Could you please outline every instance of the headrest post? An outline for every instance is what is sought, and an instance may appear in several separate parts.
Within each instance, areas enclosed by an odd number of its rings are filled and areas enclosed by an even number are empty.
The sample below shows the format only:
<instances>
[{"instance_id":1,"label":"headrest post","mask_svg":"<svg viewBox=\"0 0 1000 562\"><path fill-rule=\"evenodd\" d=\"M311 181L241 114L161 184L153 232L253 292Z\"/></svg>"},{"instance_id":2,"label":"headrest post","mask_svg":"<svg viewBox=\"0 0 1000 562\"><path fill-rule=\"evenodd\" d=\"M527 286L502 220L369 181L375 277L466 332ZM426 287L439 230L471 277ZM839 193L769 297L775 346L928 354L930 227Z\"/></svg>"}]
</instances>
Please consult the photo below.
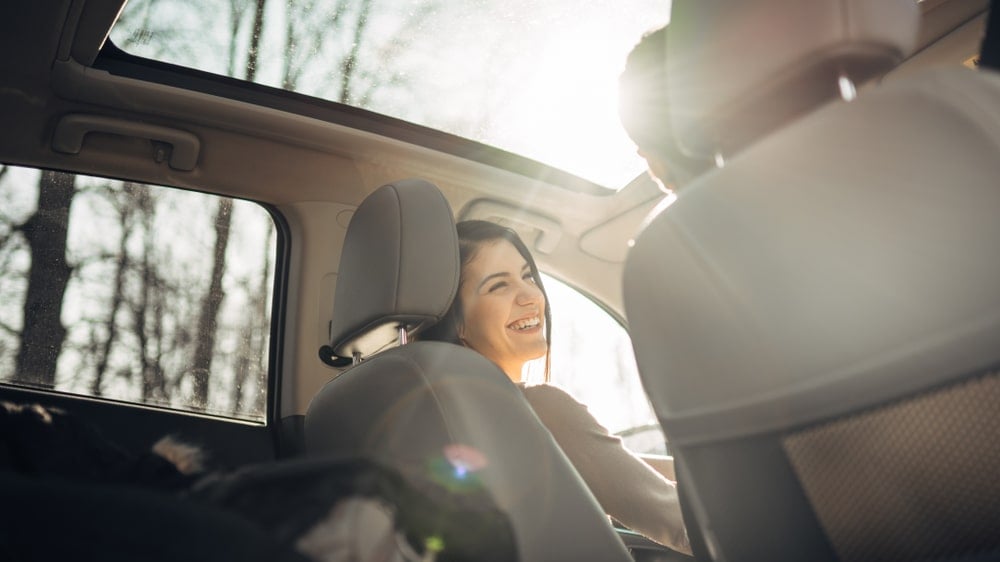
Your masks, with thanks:
<instances>
[{"instance_id":1,"label":"headrest post","mask_svg":"<svg viewBox=\"0 0 1000 562\"><path fill-rule=\"evenodd\" d=\"M362 361L362 357L360 352L356 351L355 351L352 356L352 365L355 366L361 363Z\"/></svg>"},{"instance_id":2,"label":"headrest post","mask_svg":"<svg viewBox=\"0 0 1000 562\"><path fill-rule=\"evenodd\" d=\"M399 336L398 337L399 345L402 346L408 344L408 337L407 328L405 324L399 324L397 328Z\"/></svg>"}]
</instances>

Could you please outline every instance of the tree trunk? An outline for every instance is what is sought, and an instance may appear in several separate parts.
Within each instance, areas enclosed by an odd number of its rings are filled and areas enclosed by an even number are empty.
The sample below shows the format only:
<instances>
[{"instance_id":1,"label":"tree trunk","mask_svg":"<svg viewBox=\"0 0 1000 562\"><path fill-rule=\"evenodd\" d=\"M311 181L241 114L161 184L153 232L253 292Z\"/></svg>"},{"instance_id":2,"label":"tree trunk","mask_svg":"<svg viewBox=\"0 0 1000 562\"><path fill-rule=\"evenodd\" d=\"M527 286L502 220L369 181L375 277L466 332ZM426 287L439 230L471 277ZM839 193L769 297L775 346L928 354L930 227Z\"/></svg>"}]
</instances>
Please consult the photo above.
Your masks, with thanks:
<instances>
[{"instance_id":1,"label":"tree trunk","mask_svg":"<svg viewBox=\"0 0 1000 562\"><path fill-rule=\"evenodd\" d=\"M252 298L254 306L249 307L240 339L239 354L236 361L235 376L231 400L234 416L248 411L251 415L266 411L261 399L266 393L261 391L266 385L267 366L264 362L267 352L267 344L270 326L265 320L267 316L268 295L272 288L271 259L265 258L262 270L258 278L258 283ZM248 408L246 386L248 381L255 381L257 393ZM264 239L269 239L273 226L268 224L268 235ZM247 286L247 295L251 294L249 280Z\"/></svg>"},{"instance_id":2,"label":"tree trunk","mask_svg":"<svg viewBox=\"0 0 1000 562\"><path fill-rule=\"evenodd\" d=\"M342 72L341 87L338 102L348 104L352 102L352 81L363 41L363 36L369 22L370 14L373 0L362 0L359 10L359 14L353 30L353 39L351 49L343 61L341 70Z\"/></svg>"},{"instance_id":3,"label":"tree trunk","mask_svg":"<svg viewBox=\"0 0 1000 562\"><path fill-rule=\"evenodd\" d=\"M220 199L215 222L216 238L212 272L209 289L203 300L199 317L197 335L198 339L192 369L194 380L194 402L206 408L208 404L209 384L219 312L223 300L222 281L225 271L225 256L229 238L232 210L232 199ZM263 31L265 0L256 0L254 16L245 70L245 80L252 82L256 74ZM237 38L233 37L231 41L235 42Z\"/></svg>"},{"instance_id":4,"label":"tree trunk","mask_svg":"<svg viewBox=\"0 0 1000 562\"><path fill-rule=\"evenodd\" d=\"M37 210L20 228L29 244L31 260L27 293L25 297L23 326L13 381L50 387L55 385L57 361L67 333L60 319L63 300L72 269L68 263L66 255L69 212L76 191L74 175L44 170L40 178Z\"/></svg>"},{"instance_id":5,"label":"tree trunk","mask_svg":"<svg viewBox=\"0 0 1000 562\"><path fill-rule=\"evenodd\" d=\"M218 315L223 299L222 281L225 271L225 256L228 245L232 213L232 199L220 199L215 220L216 237L212 269L209 287L203 300L199 317L197 334L198 342L196 347L193 365L195 403L204 406L208 405L209 380L216 336Z\"/></svg>"},{"instance_id":6,"label":"tree trunk","mask_svg":"<svg viewBox=\"0 0 1000 562\"><path fill-rule=\"evenodd\" d=\"M266 0L257 0L256 3L247 61L245 71L245 81L254 82L259 59L260 45L263 33L264 11Z\"/></svg>"},{"instance_id":7,"label":"tree trunk","mask_svg":"<svg viewBox=\"0 0 1000 562\"><path fill-rule=\"evenodd\" d=\"M141 388L141 399L144 403L149 401L153 385L151 381L153 375L150 364L149 355L149 341L147 327L147 312L149 308L150 294L153 275L151 260L152 249L151 245L152 233L147 230L144 242L144 251L141 263L141 278L137 302L135 303L133 315L135 334L138 341L138 354L140 366Z\"/></svg>"},{"instance_id":8,"label":"tree trunk","mask_svg":"<svg viewBox=\"0 0 1000 562\"><path fill-rule=\"evenodd\" d=\"M144 302L143 325L144 334L149 334L151 329L151 341L148 347L143 339L142 355L143 373L143 394L147 400L153 399L157 402L167 404L171 403L173 387L168 382L163 362L166 344L165 319L168 309L176 312L177 307L168 304L169 288L158 267L160 262L153 243L155 236L153 225L155 217L156 203L151 191L147 187L142 193L140 208L143 212L144 230L144 250L141 287ZM146 303L151 303L152 320L148 323L146 311L151 309Z\"/></svg>"},{"instance_id":9,"label":"tree trunk","mask_svg":"<svg viewBox=\"0 0 1000 562\"><path fill-rule=\"evenodd\" d=\"M137 355L139 360L140 392L140 400L145 403L152 402L165 402L168 394L162 391L158 397L156 392L164 387L158 353L151 352L150 347L158 345L163 337L155 315L160 311L157 296L160 284L159 274L154 263L157 258L153 242L155 235L153 228L156 205L150 187L137 185L134 198L136 210L140 215L142 234L142 254L139 264L139 285L136 299L132 304L133 329L138 343ZM152 305L154 320L150 323L149 314ZM154 324L151 331L150 324Z\"/></svg>"},{"instance_id":10,"label":"tree trunk","mask_svg":"<svg viewBox=\"0 0 1000 562\"><path fill-rule=\"evenodd\" d=\"M115 204L117 208L121 234L113 283L110 307L106 321L107 338L100 347L95 369L95 376L91 386L91 395L102 396L102 387L111 352L118 335L117 317L125 299L124 290L125 277L129 266L128 241L132 234L135 205L132 194L133 185L126 183L123 187ZM111 197L115 196L113 191Z\"/></svg>"}]
</instances>

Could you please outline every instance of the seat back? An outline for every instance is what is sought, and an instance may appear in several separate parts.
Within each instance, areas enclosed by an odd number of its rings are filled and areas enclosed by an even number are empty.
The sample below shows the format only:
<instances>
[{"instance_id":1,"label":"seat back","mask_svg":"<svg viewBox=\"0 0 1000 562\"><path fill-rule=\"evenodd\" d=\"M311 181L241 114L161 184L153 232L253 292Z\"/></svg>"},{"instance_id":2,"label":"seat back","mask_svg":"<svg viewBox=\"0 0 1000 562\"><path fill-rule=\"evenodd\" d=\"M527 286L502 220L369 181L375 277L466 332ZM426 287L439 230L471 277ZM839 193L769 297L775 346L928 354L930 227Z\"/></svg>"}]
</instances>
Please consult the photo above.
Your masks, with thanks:
<instances>
[{"instance_id":1,"label":"seat back","mask_svg":"<svg viewBox=\"0 0 1000 562\"><path fill-rule=\"evenodd\" d=\"M629 560L628 553L588 489L515 386L497 366L472 350L441 342L415 342L399 346L400 339L418 338L421 329L439 319L447 310L458 289L459 263L457 237L451 208L436 187L421 180L409 180L382 187L370 195L357 210L349 225L339 275L330 345L339 356L357 356L363 360L326 384L312 401L305 417L305 447L310 455L360 456L452 489L484 489L509 518L517 541L518 555L523 560Z\"/></svg>"},{"instance_id":2,"label":"seat back","mask_svg":"<svg viewBox=\"0 0 1000 562\"><path fill-rule=\"evenodd\" d=\"M1000 331L1000 182L1000 77L994 72L944 68L861 89L855 101L837 99L837 85L827 84L832 96L811 99L811 109L739 140L723 166L685 187L675 203L650 219L629 255L625 273L625 305L642 380L677 456L678 475L691 520L704 539L703 554L719 560L934 560L996 556L999 546L1000 498L998 440L1000 433ZM770 42L795 44L800 34L782 29L781 2L675 1L671 25L711 28L711 21L684 16L706 9L765 10L752 15ZM916 32L915 7L888 0L870 3L868 21L840 27L876 30L889 14L892 27L907 24ZM831 14L857 13L850 1L794 3ZM670 114L692 116L709 109L686 97ZM799 60L773 74L788 84ZM669 57L685 57L685 46L670 44ZM689 74L688 89L710 84ZM801 55L813 63L818 53L814 45ZM701 70L708 75L718 70L709 59ZM700 139L726 133L715 128Z\"/></svg>"}]
</instances>

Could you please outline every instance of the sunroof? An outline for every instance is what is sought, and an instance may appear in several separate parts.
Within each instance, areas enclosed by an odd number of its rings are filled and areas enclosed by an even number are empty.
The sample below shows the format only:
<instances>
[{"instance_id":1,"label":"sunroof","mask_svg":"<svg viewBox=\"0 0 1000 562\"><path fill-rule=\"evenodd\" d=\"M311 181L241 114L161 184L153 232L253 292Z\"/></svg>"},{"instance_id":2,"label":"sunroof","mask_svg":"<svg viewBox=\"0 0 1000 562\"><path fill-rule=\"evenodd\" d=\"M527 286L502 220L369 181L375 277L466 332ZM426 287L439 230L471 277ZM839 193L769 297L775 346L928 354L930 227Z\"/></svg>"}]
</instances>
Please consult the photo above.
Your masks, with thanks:
<instances>
[{"instance_id":1,"label":"sunroof","mask_svg":"<svg viewBox=\"0 0 1000 562\"><path fill-rule=\"evenodd\" d=\"M130 0L110 36L115 44L129 53L344 103L452 133L532 158L609 188L621 188L643 170L643 164L617 119L617 80L628 52L644 32L668 21L670 0L243 0Z\"/></svg>"}]
</instances>

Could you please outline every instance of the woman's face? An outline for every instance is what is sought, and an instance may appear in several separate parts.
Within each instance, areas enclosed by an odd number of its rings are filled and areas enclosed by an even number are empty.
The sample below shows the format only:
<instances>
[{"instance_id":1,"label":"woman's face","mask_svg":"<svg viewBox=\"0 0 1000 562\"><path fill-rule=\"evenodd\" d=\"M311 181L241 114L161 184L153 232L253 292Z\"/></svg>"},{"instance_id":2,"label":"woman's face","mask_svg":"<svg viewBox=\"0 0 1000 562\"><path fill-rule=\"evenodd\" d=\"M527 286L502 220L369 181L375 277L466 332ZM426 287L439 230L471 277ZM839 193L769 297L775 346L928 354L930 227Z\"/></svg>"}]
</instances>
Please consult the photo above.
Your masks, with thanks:
<instances>
[{"instance_id":1,"label":"woman's face","mask_svg":"<svg viewBox=\"0 0 1000 562\"><path fill-rule=\"evenodd\" d=\"M545 299L540 289L536 284L527 261L510 242L504 239L483 243L473 258L463 267L459 294L464 314L458 333L465 344L493 361L515 382L520 381L521 369L525 362L543 356L547 350L544 321Z\"/></svg>"}]
</instances>

